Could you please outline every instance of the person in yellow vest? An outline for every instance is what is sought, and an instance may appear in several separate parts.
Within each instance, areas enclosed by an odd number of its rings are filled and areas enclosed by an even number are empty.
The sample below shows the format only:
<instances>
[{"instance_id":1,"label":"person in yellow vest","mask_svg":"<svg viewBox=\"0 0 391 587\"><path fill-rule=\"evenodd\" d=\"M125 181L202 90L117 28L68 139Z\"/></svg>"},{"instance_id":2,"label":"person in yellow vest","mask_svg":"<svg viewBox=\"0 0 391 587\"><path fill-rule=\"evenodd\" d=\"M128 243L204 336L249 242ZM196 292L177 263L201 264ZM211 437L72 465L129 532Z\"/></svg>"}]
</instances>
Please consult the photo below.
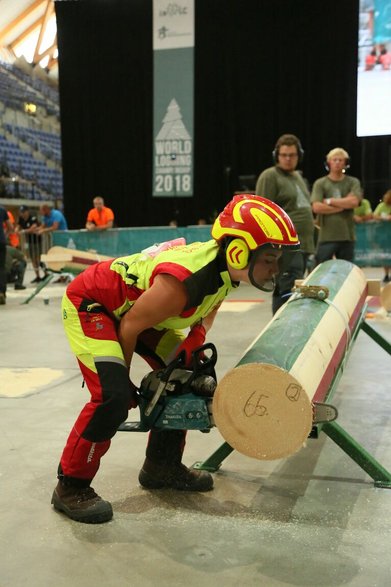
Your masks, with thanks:
<instances>
[{"instance_id":1,"label":"person in yellow vest","mask_svg":"<svg viewBox=\"0 0 391 587\"><path fill-rule=\"evenodd\" d=\"M357 223L364 223L369 221L373 219L373 214L371 204L369 200L363 198L359 206L354 209L353 219Z\"/></svg>"},{"instance_id":2,"label":"person in yellow vest","mask_svg":"<svg viewBox=\"0 0 391 587\"><path fill-rule=\"evenodd\" d=\"M210 241L179 245L164 243L161 247L91 265L67 286L62 305L64 327L91 397L81 412L70 434L60 460L57 485L52 496L53 507L75 521L87 523L107 522L113 516L112 505L96 494L91 485L100 465L100 460L107 451L120 424L126 420L129 409L138 406L138 392L129 375L133 354L137 353L154 369L162 368L183 352L189 369L192 351L203 344L219 307L231 290L246 282L266 291L273 291L274 281L282 251L296 251L300 244L292 220L278 205L264 198L243 193L234 197L217 218L212 228ZM213 488L213 478L208 472L187 468L182 462L186 430L152 430L149 435L145 461L139 475L139 484L149 489L170 488L186 491L207 491Z\"/></svg>"},{"instance_id":3,"label":"person in yellow vest","mask_svg":"<svg viewBox=\"0 0 391 587\"><path fill-rule=\"evenodd\" d=\"M373 218L377 221L387 222L391 222L391 188L384 193L382 200L376 207L373 214ZM384 266L384 272L383 283L390 283L390 266Z\"/></svg>"}]
</instances>

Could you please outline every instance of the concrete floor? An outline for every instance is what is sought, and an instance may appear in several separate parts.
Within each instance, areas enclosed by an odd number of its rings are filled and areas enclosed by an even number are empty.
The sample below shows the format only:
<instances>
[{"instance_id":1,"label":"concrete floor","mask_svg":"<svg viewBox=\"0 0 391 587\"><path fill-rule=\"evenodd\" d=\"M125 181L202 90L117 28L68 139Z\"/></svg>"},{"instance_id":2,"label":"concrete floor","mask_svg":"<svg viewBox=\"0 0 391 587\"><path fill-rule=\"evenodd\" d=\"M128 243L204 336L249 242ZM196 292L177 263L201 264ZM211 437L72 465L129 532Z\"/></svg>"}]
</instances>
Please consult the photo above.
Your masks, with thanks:
<instances>
[{"instance_id":1,"label":"concrete floor","mask_svg":"<svg viewBox=\"0 0 391 587\"><path fill-rule=\"evenodd\" d=\"M8 291L7 305L0 308L0 382L1 430L0 441L0 587L41 587L52 586L97 587L214 586L383 587L391 584L390 524L391 512L391 489L374 488L373 480L323 433L291 458L271 462L257 461L233 451L215 475L215 490L205 494L183 494L169 490L151 492L138 486L137 475L145 454L146 434L118 432L94 482L95 490L114 505L114 519L106 525L88 525L76 523L55 512L49 503L56 480L56 468L66 437L86 397L76 364L62 330L59 308L65 285L52 283L27 304L22 304L33 286L24 292ZM362 331L357 338L333 402L339 408L339 423L387 469L391 471L390 382L391 363L389 355ZM219 350L218 373L220 377L234 365L271 317L270 296L243 284L222 307L210 337ZM208 457L223 441L216 427L208 434L189 432L184 462L188 465ZM369 323L391 341L391 318L380 312ZM143 364L135 362L133 377L137 382L146 371ZM382 269L364 271L371 277L382 277ZM26 283L34 276L28 272Z\"/></svg>"}]
</instances>

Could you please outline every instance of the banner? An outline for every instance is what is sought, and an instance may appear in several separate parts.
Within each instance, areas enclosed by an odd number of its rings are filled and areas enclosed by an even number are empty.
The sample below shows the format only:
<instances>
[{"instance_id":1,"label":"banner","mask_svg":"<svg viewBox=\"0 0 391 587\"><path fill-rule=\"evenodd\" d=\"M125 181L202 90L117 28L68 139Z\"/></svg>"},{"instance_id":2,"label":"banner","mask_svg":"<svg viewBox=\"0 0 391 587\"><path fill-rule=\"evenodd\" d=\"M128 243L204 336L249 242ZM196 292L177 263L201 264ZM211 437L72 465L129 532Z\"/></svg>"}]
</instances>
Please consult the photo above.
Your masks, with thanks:
<instances>
[{"instance_id":1,"label":"banner","mask_svg":"<svg viewBox=\"0 0 391 587\"><path fill-rule=\"evenodd\" d=\"M193 104L194 70L194 0L180 0L174 3L167 0L153 0L153 57L154 61L153 138L153 196L162 197L193 197Z\"/></svg>"}]
</instances>

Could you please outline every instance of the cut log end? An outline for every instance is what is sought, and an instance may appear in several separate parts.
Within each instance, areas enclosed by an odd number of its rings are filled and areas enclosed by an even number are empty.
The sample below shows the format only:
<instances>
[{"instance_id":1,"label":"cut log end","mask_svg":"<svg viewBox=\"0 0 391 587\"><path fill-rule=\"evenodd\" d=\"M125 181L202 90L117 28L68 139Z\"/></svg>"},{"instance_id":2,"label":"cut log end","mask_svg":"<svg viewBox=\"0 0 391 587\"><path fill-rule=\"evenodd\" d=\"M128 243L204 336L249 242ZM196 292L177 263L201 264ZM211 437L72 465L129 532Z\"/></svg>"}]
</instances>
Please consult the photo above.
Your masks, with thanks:
<instances>
[{"instance_id":1,"label":"cut log end","mask_svg":"<svg viewBox=\"0 0 391 587\"><path fill-rule=\"evenodd\" d=\"M213 401L213 414L216 425L225 440L236 450L247 456L262 460L272 460L286 457L298 451L306 441L312 426L312 408L310 399L298 381L286 371L274 365L259 363L249 363L230 370L218 384Z\"/></svg>"}]
</instances>

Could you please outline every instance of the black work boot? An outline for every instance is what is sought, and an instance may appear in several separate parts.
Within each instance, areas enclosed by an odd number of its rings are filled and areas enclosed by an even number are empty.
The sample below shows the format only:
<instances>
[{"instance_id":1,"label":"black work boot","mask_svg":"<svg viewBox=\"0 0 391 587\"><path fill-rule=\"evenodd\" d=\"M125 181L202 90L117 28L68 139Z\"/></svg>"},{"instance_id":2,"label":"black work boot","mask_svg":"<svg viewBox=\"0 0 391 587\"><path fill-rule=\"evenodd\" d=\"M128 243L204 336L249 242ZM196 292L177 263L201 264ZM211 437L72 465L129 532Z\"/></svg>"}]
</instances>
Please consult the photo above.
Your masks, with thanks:
<instances>
[{"instance_id":1,"label":"black work boot","mask_svg":"<svg viewBox=\"0 0 391 587\"><path fill-rule=\"evenodd\" d=\"M146 452L146 458L139 475L139 481L142 486L149 489L171 488L186 491L210 491L213 487L213 477L207 472L188 468L181 462L185 441L186 432L181 430L151 430Z\"/></svg>"},{"instance_id":2,"label":"black work boot","mask_svg":"<svg viewBox=\"0 0 391 587\"><path fill-rule=\"evenodd\" d=\"M193 491L204 492L213 489L213 479L211 475L205 471L188 468L182 463L167 465L163 465L154 463L147 458L145 461L139 474L139 482L144 488L151 489L171 488L184 491Z\"/></svg>"},{"instance_id":3,"label":"black work boot","mask_svg":"<svg viewBox=\"0 0 391 587\"><path fill-rule=\"evenodd\" d=\"M63 513L73 520L80 522L93 524L106 522L112 519L113 515L112 505L97 495L92 487L88 486L75 486L61 480L60 479L53 493L51 502L55 509Z\"/></svg>"}]
</instances>

